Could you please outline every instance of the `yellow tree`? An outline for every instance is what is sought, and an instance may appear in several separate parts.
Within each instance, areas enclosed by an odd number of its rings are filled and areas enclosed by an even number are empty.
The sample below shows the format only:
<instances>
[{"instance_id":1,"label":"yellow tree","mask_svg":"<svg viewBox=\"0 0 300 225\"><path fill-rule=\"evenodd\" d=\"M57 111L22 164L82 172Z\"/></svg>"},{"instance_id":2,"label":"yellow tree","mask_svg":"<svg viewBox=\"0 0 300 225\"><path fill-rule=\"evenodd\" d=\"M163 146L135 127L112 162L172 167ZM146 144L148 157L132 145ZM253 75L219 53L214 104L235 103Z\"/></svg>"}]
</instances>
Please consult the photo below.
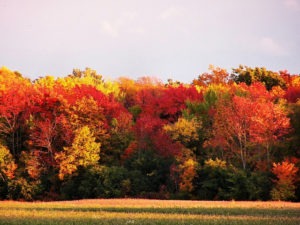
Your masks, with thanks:
<instances>
[{"instance_id":1,"label":"yellow tree","mask_svg":"<svg viewBox=\"0 0 300 225\"><path fill-rule=\"evenodd\" d=\"M65 109L67 113L71 127L75 130L76 130L84 126L88 126L90 130L94 133L96 137L101 136L106 136L105 134L106 132L104 126L105 117L104 116L103 108L97 104L97 102L91 97L87 97L83 96L82 98L78 98L74 104L70 104Z\"/></svg>"},{"instance_id":2,"label":"yellow tree","mask_svg":"<svg viewBox=\"0 0 300 225\"><path fill-rule=\"evenodd\" d=\"M83 71L82 71L78 69L74 69L72 74L67 77L57 79L58 83L67 88L73 88L78 85L87 85L95 87L98 91L100 91L107 96L112 95L117 99L123 99L124 95L121 91L119 87L119 85L117 81L104 80L102 75L98 74L96 71L89 68L87 68Z\"/></svg>"},{"instance_id":3,"label":"yellow tree","mask_svg":"<svg viewBox=\"0 0 300 225\"><path fill-rule=\"evenodd\" d=\"M179 180L174 182L179 183L179 190L185 192L190 192L194 189L193 182L196 175L197 164L196 157L193 151L187 147L192 146L192 142L197 141L199 137L198 136L198 131L201 127L201 123L194 119L188 120L184 118L179 118L177 122L173 124L168 124L163 127L166 133L168 133L173 140L179 142L186 147L182 147L181 153L176 157L176 165L173 165L172 169L174 174L175 170L179 179Z\"/></svg>"},{"instance_id":4,"label":"yellow tree","mask_svg":"<svg viewBox=\"0 0 300 225\"><path fill-rule=\"evenodd\" d=\"M14 173L17 167L17 166L14 161L13 157L7 147L3 145L0 142L0 177L3 181L7 181L7 179L13 179L14 177Z\"/></svg>"},{"instance_id":5,"label":"yellow tree","mask_svg":"<svg viewBox=\"0 0 300 225\"><path fill-rule=\"evenodd\" d=\"M101 144L96 142L92 132L90 131L89 127L85 126L75 131L75 137L73 141L72 146L63 148L65 149L61 152L56 154L55 158L59 164L59 177L62 181L66 175L70 175L78 169L78 167L85 167L97 164L100 158L99 153L100 155L100 148Z\"/></svg>"},{"instance_id":6,"label":"yellow tree","mask_svg":"<svg viewBox=\"0 0 300 225\"><path fill-rule=\"evenodd\" d=\"M137 93L137 92L142 88L138 86L135 81L129 78L125 77L120 77L118 80L118 84L120 88L120 89L124 95L124 105L125 107L129 107L134 106Z\"/></svg>"},{"instance_id":7,"label":"yellow tree","mask_svg":"<svg viewBox=\"0 0 300 225\"><path fill-rule=\"evenodd\" d=\"M21 84L28 88L31 84L29 79L25 78L18 72L14 72L10 70L6 67L1 67L0 70L0 91L8 90L9 89L15 85L17 84Z\"/></svg>"},{"instance_id":8,"label":"yellow tree","mask_svg":"<svg viewBox=\"0 0 300 225\"><path fill-rule=\"evenodd\" d=\"M181 142L184 146L188 147L190 143L194 141L199 139L198 132L198 131L201 127L201 123L195 119L188 120L184 118L179 118L177 122L173 124L168 124L163 127L164 130L170 135L173 140Z\"/></svg>"},{"instance_id":9,"label":"yellow tree","mask_svg":"<svg viewBox=\"0 0 300 225\"><path fill-rule=\"evenodd\" d=\"M196 175L196 171L198 164L196 160L195 154L190 150L184 148L180 157L178 157L179 162L180 162L179 166L179 170L180 176L179 174L180 179L179 186L179 190L185 192L190 192L194 190L193 181Z\"/></svg>"},{"instance_id":10,"label":"yellow tree","mask_svg":"<svg viewBox=\"0 0 300 225\"><path fill-rule=\"evenodd\" d=\"M56 79L52 76L44 76L46 77L41 77L37 79L34 81L34 85L37 90L42 89L52 90L53 88L57 83Z\"/></svg>"}]
</instances>

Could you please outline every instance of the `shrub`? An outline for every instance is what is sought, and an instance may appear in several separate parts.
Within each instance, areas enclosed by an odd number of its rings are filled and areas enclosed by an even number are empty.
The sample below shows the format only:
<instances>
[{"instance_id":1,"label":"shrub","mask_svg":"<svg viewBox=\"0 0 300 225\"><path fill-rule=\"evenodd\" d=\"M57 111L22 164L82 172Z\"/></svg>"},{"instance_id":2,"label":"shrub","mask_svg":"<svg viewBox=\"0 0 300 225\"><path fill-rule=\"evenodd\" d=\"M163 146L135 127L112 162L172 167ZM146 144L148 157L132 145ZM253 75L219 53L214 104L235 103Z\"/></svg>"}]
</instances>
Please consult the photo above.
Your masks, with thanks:
<instances>
[{"instance_id":1,"label":"shrub","mask_svg":"<svg viewBox=\"0 0 300 225\"><path fill-rule=\"evenodd\" d=\"M229 192L229 184L228 180L230 176L230 172L226 166L226 162L218 159L214 160L210 159L205 161L204 166L198 170L198 177L195 181L195 185L196 193L197 198L209 200L213 199L216 200L226 199L229 197L225 194Z\"/></svg>"},{"instance_id":2,"label":"shrub","mask_svg":"<svg viewBox=\"0 0 300 225\"><path fill-rule=\"evenodd\" d=\"M296 180L296 176L299 168L295 167L295 164L291 163L286 160L281 163L273 163L273 166L272 171L275 176L276 174L277 179L275 180L274 181L275 185L271 192L271 196L273 200L292 200L296 198L295 194L296 186L294 185Z\"/></svg>"},{"instance_id":3,"label":"shrub","mask_svg":"<svg viewBox=\"0 0 300 225\"><path fill-rule=\"evenodd\" d=\"M8 195L9 199L19 200L22 199L27 201L31 201L37 199L39 195L42 191L42 189L40 181L29 181L24 178L18 178L20 179L15 179L8 182Z\"/></svg>"}]
</instances>

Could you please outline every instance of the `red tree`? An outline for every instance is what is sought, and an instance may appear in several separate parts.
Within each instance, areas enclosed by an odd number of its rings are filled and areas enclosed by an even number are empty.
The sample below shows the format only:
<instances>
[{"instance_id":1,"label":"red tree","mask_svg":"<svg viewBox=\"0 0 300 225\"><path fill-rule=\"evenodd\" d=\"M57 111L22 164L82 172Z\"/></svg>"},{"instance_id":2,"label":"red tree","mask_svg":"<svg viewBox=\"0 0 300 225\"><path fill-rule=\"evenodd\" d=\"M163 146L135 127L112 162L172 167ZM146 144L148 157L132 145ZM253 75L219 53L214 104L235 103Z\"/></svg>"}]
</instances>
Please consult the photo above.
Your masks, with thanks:
<instances>
[{"instance_id":1,"label":"red tree","mask_svg":"<svg viewBox=\"0 0 300 225\"><path fill-rule=\"evenodd\" d=\"M262 145L266 152L267 163L270 163L270 154L271 146L281 137L289 132L290 123L287 115L279 105L276 105L269 100L271 97L268 92L264 92L265 88L260 88L262 85L255 85L254 87L250 87L245 93L245 97L234 96L230 99L221 99L217 104L213 127L213 138L210 139L210 143L214 146L219 146L222 148L227 149L227 156L231 157L229 153L233 153L239 156L242 163L242 167L245 169L253 156L263 155L254 146L259 144Z\"/></svg>"}]
</instances>

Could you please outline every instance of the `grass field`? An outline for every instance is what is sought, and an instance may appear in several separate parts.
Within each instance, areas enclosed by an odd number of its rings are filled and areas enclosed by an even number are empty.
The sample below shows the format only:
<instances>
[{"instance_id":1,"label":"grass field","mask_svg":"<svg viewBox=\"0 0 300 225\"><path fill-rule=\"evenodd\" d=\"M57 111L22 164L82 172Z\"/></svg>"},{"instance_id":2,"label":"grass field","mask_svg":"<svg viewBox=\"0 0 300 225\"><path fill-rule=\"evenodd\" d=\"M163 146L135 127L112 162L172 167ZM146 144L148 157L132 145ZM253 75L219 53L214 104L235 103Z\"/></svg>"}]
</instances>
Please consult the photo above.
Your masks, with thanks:
<instances>
[{"instance_id":1,"label":"grass field","mask_svg":"<svg viewBox=\"0 0 300 225\"><path fill-rule=\"evenodd\" d=\"M132 199L120 199L106 200L88 200L53 202L28 202L0 201L0 224L14 224L18 225L29 224L35 225L40 224L80 224L84 225L89 224L125 225L134 224L168 224L166 225L181 224L191 225L200 224L256 224L260 225L269 224L300 225L300 203L274 202L254 202L218 201L214 202L210 201L175 201Z\"/></svg>"}]
</instances>

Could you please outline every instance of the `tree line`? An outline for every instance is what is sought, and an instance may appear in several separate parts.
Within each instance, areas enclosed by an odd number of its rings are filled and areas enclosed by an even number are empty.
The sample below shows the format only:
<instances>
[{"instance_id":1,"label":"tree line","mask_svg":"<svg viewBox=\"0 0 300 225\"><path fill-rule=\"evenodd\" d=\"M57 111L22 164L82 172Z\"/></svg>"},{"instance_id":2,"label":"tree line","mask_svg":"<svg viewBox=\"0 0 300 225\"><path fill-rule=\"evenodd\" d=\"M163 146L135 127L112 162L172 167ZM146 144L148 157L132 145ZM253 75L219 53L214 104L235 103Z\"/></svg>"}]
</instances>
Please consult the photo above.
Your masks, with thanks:
<instances>
[{"instance_id":1,"label":"tree line","mask_svg":"<svg viewBox=\"0 0 300 225\"><path fill-rule=\"evenodd\" d=\"M300 75L292 75L287 71L273 72L265 68L240 66L230 72L218 67L210 66L208 72L203 73L188 84L170 79L165 83L154 77L142 77L136 80L124 77L111 81L106 80L94 70L88 68L84 70L74 69L72 74L59 78L45 76L32 81L18 72L14 72L5 67L0 68L0 199L37 200L61 200L65 199L126 197L172 199L239 200L300 200Z\"/></svg>"}]
</instances>

